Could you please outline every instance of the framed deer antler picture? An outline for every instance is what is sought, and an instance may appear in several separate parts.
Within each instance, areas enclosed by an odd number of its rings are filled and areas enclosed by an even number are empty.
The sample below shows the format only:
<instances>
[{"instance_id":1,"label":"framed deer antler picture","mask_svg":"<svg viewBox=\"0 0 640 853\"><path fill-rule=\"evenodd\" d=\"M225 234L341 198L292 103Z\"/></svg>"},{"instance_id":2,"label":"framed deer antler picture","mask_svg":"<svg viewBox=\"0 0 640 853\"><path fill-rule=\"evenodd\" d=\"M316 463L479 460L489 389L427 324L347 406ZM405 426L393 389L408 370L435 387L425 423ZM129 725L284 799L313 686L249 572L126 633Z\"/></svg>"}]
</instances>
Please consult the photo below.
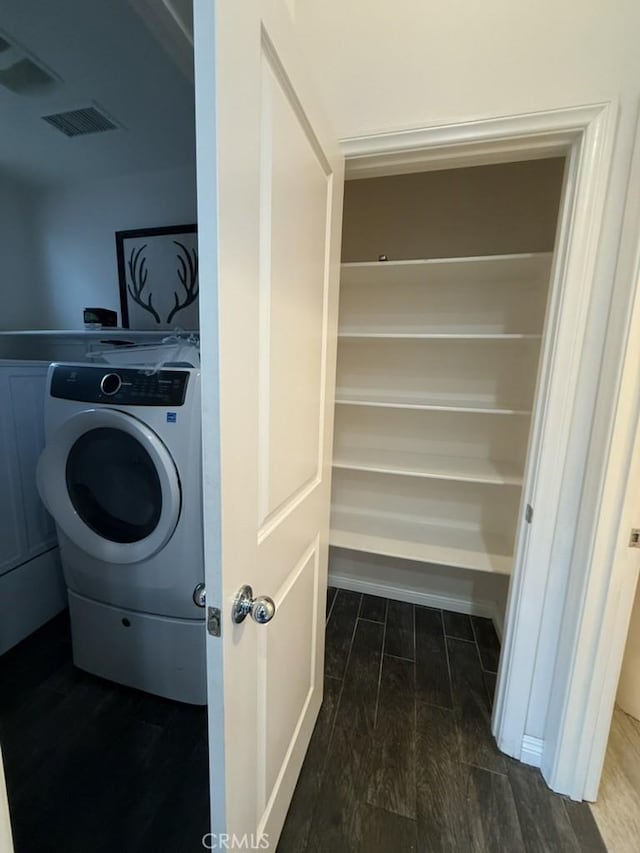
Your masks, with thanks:
<instances>
[{"instance_id":1,"label":"framed deer antler picture","mask_svg":"<svg viewBox=\"0 0 640 853\"><path fill-rule=\"evenodd\" d=\"M168 330L178 328L189 330L199 330L197 225L193 224L164 227L119 231L115 233L120 296L122 327L140 330Z\"/></svg>"}]
</instances>

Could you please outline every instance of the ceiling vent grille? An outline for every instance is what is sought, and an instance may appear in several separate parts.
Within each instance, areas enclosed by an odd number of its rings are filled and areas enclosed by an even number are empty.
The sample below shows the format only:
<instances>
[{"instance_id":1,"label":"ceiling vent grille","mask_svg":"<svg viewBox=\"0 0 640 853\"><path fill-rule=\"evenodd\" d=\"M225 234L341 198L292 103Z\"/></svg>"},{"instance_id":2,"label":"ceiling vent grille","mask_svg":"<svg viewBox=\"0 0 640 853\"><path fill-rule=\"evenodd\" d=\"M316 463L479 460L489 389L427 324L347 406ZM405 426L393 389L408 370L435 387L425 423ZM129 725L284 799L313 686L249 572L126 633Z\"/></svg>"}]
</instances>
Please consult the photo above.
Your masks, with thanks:
<instances>
[{"instance_id":1,"label":"ceiling vent grille","mask_svg":"<svg viewBox=\"0 0 640 853\"><path fill-rule=\"evenodd\" d=\"M118 125L104 115L93 106L81 109L43 116L43 120L67 136L72 137L104 132L110 130L118 129Z\"/></svg>"}]
</instances>

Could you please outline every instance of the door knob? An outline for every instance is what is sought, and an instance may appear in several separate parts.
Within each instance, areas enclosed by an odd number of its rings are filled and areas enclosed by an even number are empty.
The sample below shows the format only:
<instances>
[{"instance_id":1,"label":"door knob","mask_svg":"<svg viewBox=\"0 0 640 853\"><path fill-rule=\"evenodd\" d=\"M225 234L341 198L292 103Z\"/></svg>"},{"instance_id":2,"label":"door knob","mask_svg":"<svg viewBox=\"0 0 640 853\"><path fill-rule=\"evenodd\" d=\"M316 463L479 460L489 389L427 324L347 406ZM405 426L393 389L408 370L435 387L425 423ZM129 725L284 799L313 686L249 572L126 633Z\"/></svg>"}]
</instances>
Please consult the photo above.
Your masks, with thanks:
<instances>
[{"instance_id":1,"label":"door knob","mask_svg":"<svg viewBox=\"0 0 640 853\"><path fill-rule=\"evenodd\" d=\"M252 587L248 585L243 585L234 598L232 612L232 619L234 623L238 624L244 621L247 615L251 615L255 622L262 624L268 623L273 617L276 610L276 606L272 598L268 596L258 596L254 598Z\"/></svg>"}]
</instances>

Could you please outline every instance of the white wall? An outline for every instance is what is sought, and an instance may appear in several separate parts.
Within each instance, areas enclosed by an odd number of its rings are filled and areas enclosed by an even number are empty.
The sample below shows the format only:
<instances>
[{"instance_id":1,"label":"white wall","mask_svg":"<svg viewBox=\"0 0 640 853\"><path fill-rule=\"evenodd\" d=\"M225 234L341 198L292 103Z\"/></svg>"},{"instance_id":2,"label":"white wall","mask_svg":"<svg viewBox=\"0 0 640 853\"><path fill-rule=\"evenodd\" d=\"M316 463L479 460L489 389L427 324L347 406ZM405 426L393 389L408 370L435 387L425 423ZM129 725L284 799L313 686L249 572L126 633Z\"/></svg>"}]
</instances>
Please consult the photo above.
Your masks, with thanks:
<instances>
[{"instance_id":1,"label":"white wall","mask_svg":"<svg viewBox=\"0 0 640 853\"><path fill-rule=\"evenodd\" d=\"M636 592L624 657L617 695L617 702L625 712L640 720L640 584Z\"/></svg>"},{"instance_id":2,"label":"white wall","mask_svg":"<svg viewBox=\"0 0 640 853\"><path fill-rule=\"evenodd\" d=\"M559 543L567 573L572 560L580 563L579 549L590 544L573 538L579 516L594 524L605 456L602 451L614 406L633 281L616 271L630 268L640 229L635 221L622 221L640 96L640 52L637 37L640 27L640 4L635 0L539 0L530 4L501 0L479 2L425 3L421 0L328 0L296 0L294 19L340 139L383 131L445 124L608 101L618 104L618 122L596 272L597 289L590 311L582 369L592 375L606 365L596 402L586 391L576 400L583 424L596 423L596 431L581 428L572 444L563 480L576 493L575 484L584 478L583 502L564 500L569 521ZM545 738L551 687L563 617L567 607L566 586L559 577L544 599L544 621L536 653L536 672L530 700L526 734ZM560 689L550 710L557 726L561 710ZM558 672L558 684L564 684L569 673ZM617 256L621 244L626 255Z\"/></svg>"},{"instance_id":3,"label":"white wall","mask_svg":"<svg viewBox=\"0 0 640 853\"><path fill-rule=\"evenodd\" d=\"M38 292L41 278L39 262L39 244L35 224L37 194L26 185L0 179L0 291L2 295L2 309L0 313L0 330L22 328L31 321L38 309L34 302L34 294Z\"/></svg>"},{"instance_id":4,"label":"white wall","mask_svg":"<svg viewBox=\"0 0 640 853\"><path fill-rule=\"evenodd\" d=\"M196 221L195 167L179 169L135 174L98 182L77 184L60 190L50 190L42 198L38 208L37 231L41 248L42 266L41 289L30 313L28 328L75 329L83 327L82 309L87 306L105 307L117 311L120 323L120 309L114 232L121 230L191 223Z\"/></svg>"},{"instance_id":5,"label":"white wall","mask_svg":"<svg viewBox=\"0 0 640 853\"><path fill-rule=\"evenodd\" d=\"M640 88L640 53L637 49L637 35L640 25L640 7L635 0L538 0L534 4L506 0L460 0L448 3L414 0L338 0L296 0L295 23L318 70L317 77L339 137L344 138L386 130L547 109L551 106L606 100L623 92L631 100Z\"/></svg>"}]
</instances>

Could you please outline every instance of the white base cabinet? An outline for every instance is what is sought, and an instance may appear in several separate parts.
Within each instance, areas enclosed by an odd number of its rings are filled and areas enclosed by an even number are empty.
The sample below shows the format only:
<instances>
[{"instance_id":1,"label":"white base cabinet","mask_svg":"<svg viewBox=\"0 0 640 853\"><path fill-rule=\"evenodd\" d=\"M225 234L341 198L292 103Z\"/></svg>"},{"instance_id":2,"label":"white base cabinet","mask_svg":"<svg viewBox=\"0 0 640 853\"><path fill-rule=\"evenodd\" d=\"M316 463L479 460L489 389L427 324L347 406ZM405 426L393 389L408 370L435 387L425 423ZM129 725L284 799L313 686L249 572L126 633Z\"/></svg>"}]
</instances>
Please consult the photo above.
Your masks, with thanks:
<instances>
[{"instance_id":1,"label":"white base cabinet","mask_svg":"<svg viewBox=\"0 0 640 853\"><path fill-rule=\"evenodd\" d=\"M57 555L57 542L54 523L44 508L37 492L35 476L37 461L44 444L44 408L47 362L0 361L0 393L3 404L0 411L0 464L3 486L0 490L0 512L3 522L0 540L0 654L18 642L66 606L61 570Z\"/></svg>"}]
</instances>

